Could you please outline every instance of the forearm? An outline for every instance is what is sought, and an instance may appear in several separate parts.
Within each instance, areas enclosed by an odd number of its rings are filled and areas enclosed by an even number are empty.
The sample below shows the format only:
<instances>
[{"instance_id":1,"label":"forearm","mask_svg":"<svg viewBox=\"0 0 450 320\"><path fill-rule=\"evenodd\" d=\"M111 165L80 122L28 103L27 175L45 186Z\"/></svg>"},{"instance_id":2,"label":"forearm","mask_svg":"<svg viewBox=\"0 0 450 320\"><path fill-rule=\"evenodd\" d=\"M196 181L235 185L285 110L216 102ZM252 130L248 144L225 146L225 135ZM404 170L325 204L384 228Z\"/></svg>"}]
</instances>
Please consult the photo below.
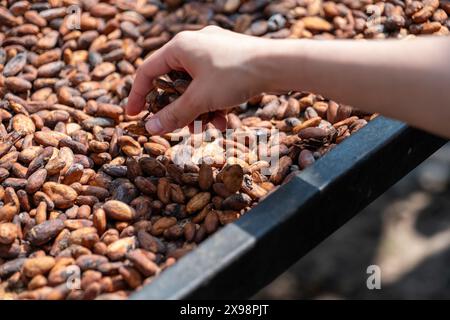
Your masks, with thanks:
<instances>
[{"instance_id":1,"label":"forearm","mask_svg":"<svg viewBox=\"0 0 450 320\"><path fill-rule=\"evenodd\" d=\"M323 41L301 40L280 40L265 50L258 50L259 54L256 59L258 67L264 71L263 80L266 75L267 89L274 91L299 90L315 92L340 102L352 105L368 112L378 112L384 115L404 121L410 124L440 135L450 137L450 38L436 38L421 38L402 41L395 40L379 41Z\"/></svg>"},{"instance_id":2,"label":"forearm","mask_svg":"<svg viewBox=\"0 0 450 320\"><path fill-rule=\"evenodd\" d=\"M378 113L407 122L412 125L450 138L450 37L435 37L404 40L365 41L347 40L324 41L318 40L273 40L247 36L211 26L195 32L181 32L171 41L148 57L138 70L128 101L127 112L135 115L144 108L146 95L152 88L152 83L155 78L172 70L185 70L194 79L181 97L160 111L147 122L147 129L155 135L188 125L202 113L220 111L239 104L262 92L310 91L334 100L351 105L368 112ZM223 120L214 124L224 128Z\"/></svg>"}]
</instances>

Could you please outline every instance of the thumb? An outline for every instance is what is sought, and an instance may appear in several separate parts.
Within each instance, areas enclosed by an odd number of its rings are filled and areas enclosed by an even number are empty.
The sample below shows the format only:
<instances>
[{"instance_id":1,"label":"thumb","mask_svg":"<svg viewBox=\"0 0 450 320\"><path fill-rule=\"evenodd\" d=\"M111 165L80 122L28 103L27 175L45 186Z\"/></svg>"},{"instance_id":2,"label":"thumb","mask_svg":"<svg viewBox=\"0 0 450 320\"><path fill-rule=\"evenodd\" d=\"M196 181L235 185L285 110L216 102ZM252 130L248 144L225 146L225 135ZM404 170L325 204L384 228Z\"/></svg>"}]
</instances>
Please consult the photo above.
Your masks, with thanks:
<instances>
[{"instance_id":1,"label":"thumb","mask_svg":"<svg viewBox=\"0 0 450 320\"><path fill-rule=\"evenodd\" d=\"M203 112L202 103L202 99L198 99L198 94L195 88L195 83L193 82L188 88L186 92L173 102L165 107L148 120L146 124L146 128L148 132L154 135L159 135L170 132L183 127L195 120Z\"/></svg>"}]
</instances>

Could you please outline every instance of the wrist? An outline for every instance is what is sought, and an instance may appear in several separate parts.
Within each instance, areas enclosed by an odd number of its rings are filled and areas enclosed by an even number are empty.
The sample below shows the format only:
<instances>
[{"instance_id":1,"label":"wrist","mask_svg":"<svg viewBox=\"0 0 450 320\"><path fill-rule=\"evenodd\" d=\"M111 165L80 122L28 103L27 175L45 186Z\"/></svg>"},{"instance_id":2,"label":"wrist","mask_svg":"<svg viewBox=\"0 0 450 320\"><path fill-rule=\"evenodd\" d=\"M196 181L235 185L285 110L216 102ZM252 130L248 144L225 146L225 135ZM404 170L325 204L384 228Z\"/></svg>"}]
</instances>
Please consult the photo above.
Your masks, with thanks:
<instances>
[{"instance_id":1,"label":"wrist","mask_svg":"<svg viewBox=\"0 0 450 320\"><path fill-rule=\"evenodd\" d=\"M249 64L253 70L254 78L260 92L284 92L301 89L304 85L304 79L307 78L306 73L306 63L307 57L304 49L306 40L275 40L261 39L253 48Z\"/></svg>"}]
</instances>

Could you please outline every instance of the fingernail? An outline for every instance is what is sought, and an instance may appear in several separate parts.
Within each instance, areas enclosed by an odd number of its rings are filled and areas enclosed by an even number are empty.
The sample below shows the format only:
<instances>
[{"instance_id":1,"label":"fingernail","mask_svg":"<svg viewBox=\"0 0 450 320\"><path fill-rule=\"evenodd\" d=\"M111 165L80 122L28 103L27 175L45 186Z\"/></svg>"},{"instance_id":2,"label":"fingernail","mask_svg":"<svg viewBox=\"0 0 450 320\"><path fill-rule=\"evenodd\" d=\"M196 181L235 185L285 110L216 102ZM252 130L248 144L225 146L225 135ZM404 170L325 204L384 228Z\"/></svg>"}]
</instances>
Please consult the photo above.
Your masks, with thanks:
<instances>
[{"instance_id":1,"label":"fingernail","mask_svg":"<svg viewBox=\"0 0 450 320\"><path fill-rule=\"evenodd\" d=\"M146 129L149 133L154 134L159 134L163 132L163 129L160 121L158 117L153 117L147 121L146 125Z\"/></svg>"}]
</instances>

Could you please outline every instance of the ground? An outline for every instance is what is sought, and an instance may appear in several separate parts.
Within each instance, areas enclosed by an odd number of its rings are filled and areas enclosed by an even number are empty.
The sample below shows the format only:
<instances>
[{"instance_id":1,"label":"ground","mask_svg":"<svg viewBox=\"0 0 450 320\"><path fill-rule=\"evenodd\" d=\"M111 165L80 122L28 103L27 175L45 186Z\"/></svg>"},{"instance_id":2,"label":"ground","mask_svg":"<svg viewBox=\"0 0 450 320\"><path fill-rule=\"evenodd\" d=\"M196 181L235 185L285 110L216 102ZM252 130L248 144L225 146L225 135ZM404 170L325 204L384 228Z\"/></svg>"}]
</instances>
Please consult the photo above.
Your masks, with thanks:
<instances>
[{"instance_id":1,"label":"ground","mask_svg":"<svg viewBox=\"0 0 450 320\"><path fill-rule=\"evenodd\" d=\"M277 299L297 299L301 298L318 299L389 299L393 298L402 299L450 299L450 143L440 150L400 181L364 210L255 296L256 298ZM381 268L381 290L369 290L367 286L367 267L374 264Z\"/></svg>"}]
</instances>

